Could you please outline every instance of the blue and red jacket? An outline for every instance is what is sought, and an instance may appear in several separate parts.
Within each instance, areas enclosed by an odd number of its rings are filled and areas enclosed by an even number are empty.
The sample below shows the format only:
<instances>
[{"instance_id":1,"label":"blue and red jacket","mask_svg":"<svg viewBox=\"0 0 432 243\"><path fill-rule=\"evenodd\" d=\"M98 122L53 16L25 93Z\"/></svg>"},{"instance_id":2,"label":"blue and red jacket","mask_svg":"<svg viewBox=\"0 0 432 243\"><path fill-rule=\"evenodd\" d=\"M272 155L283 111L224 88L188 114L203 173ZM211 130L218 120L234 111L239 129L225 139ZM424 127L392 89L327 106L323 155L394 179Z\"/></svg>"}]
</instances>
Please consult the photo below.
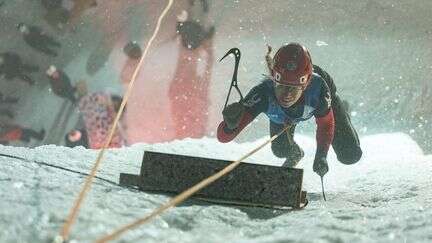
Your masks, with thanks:
<instances>
[{"instance_id":1,"label":"blue and red jacket","mask_svg":"<svg viewBox=\"0 0 432 243\"><path fill-rule=\"evenodd\" d=\"M276 98L272 80L266 79L252 89L241 102L245 107L246 112L242 115L239 127L233 130L228 129L223 120L218 127L217 136L219 141L225 143L232 140L251 122L260 114L265 113L272 123L281 124L291 123L296 124L309 119L315 117L317 128L316 140L317 142L317 153L326 156L333 139L335 125L333 112L331 106L331 91L323 78L318 73L313 73L310 83L299 100L289 108L285 108L279 105Z\"/></svg>"}]
</instances>

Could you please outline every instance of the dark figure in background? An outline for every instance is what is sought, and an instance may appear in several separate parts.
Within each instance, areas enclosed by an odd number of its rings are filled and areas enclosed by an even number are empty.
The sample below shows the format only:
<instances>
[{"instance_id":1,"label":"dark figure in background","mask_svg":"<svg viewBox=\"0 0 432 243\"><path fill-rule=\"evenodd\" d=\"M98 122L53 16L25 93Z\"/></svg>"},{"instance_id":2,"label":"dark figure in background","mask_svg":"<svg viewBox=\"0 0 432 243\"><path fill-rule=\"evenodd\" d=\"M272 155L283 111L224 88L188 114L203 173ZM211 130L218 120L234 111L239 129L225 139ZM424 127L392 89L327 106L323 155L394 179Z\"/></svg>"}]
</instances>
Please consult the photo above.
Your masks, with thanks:
<instances>
[{"instance_id":1,"label":"dark figure in background","mask_svg":"<svg viewBox=\"0 0 432 243\"><path fill-rule=\"evenodd\" d=\"M209 9L209 7L208 0L200 0L201 6L202 4L203 12L206 13L207 13ZM189 0L189 4L193 6L195 2L195 0Z\"/></svg>"},{"instance_id":2,"label":"dark figure in background","mask_svg":"<svg viewBox=\"0 0 432 243\"><path fill-rule=\"evenodd\" d=\"M39 71L39 67L23 63L20 56L14 52L5 52L0 54L0 75L4 75L5 79L10 80L17 78L31 85L33 85L35 82L30 78L28 73Z\"/></svg>"},{"instance_id":3,"label":"dark figure in background","mask_svg":"<svg viewBox=\"0 0 432 243\"><path fill-rule=\"evenodd\" d=\"M19 98L4 96L3 93L0 92L0 104L14 104L18 103L19 99Z\"/></svg>"},{"instance_id":4,"label":"dark figure in background","mask_svg":"<svg viewBox=\"0 0 432 243\"><path fill-rule=\"evenodd\" d=\"M135 41L130 41L124 46L123 51L124 53L128 58L125 63L120 74L121 78L123 84L129 84L131 78L133 73L135 70L141 58L142 54L142 50L139 44Z\"/></svg>"},{"instance_id":5,"label":"dark figure in background","mask_svg":"<svg viewBox=\"0 0 432 243\"><path fill-rule=\"evenodd\" d=\"M33 138L40 141L44 139L45 135L45 131L46 130L42 129L38 132L32 129L28 128L22 127L18 125L0 124L0 144L7 145L11 142L18 141L26 142L28 143Z\"/></svg>"},{"instance_id":6,"label":"dark figure in background","mask_svg":"<svg viewBox=\"0 0 432 243\"><path fill-rule=\"evenodd\" d=\"M87 132L84 130L86 129L74 129L67 133L65 137L65 144L67 147L71 147L82 146L86 148L88 148L88 139Z\"/></svg>"},{"instance_id":7,"label":"dark figure in background","mask_svg":"<svg viewBox=\"0 0 432 243\"><path fill-rule=\"evenodd\" d=\"M182 13L178 16L178 20L176 28L177 32L181 37L182 45L188 49L195 49L199 47L204 41L212 38L214 34L215 30L214 25L207 30L205 30L203 26L198 22L194 20L188 20L188 15L187 11L182 11Z\"/></svg>"},{"instance_id":8,"label":"dark figure in background","mask_svg":"<svg viewBox=\"0 0 432 243\"><path fill-rule=\"evenodd\" d=\"M0 105L2 104L6 104L10 105L11 104L15 104L17 103L19 99L18 98L10 97L5 97L0 91ZM14 115L12 111L8 109L2 108L0 110L0 115L4 115L7 116L12 119L14 118Z\"/></svg>"},{"instance_id":9,"label":"dark figure in background","mask_svg":"<svg viewBox=\"0 0 432 243\"><path fill-rule=\"evenodd\" d=\"M14 117L14 115L12 111L4 108L0 108L0 115L2 116L6 116L10 118L11 119L15 118Z\"/></svg>"},{"instance_id":10,"label":"dark figure in background","mask_svg":"<svg viewBox=\"0 0 432 243\"><path fill-rule=\"evenodd\" d=\"M142 54L142 50L140 46L137 41L130 41L124 46L123 50L124 54L126 54L129 58L138 60L141 58Z\"/></svg>"},{"instance_id":11,"label":"dark figure in background","mask_svg":"<svg viewBox=\"0 0 432 243\"><path fill-rule=\"evenodd\" d=\"M23 23L19 23L17 26L18 29L23 36L24 40L28 45L37 50L47 55L55 57L59 54L53 49L61 47L61 44L53 38L45 33L40 27L32 25L27 25Z\"/></svg>"},{"instance_id":12,"label":"dark figure in background","mask_svg":"<svg viewBox=\"0 0 432 243\"><path fill-rule=\"evenodd\" d=\"M44 8L48 10L58 9L59 8L64 7L62 6L63 0L41 0L41 3Z\"/></svg>"},{"instance_id":13,"label":"dark figure in background","mask_svg":"<svg viewBox=\"0 0 432 243\"><path fill-rule=\"evenodd\" d=\"M60 70L59 70L53 65L51 65L46 72L46 73L49 78L51 86L53 93L62 98L68 99L69 100L73 103L77 102L76 101L75 92L76 92L76 88L72 86L70 79L64 71Z\"/></svg>"},{"instance_id":14,"label":"dark figure in background","mask_svg":"<svg viewBox=\"0 0 432 243\"><path fill-rule=\"evenodd\" d=\"M177 30L180 41L179 51L177 63L173 78L169 86L168 94L170 102L171 116L176 134L175 139L181 139L189 137L194 138L200 138L206 135L207 129L209 105L210 105L209 96L209 90L211 83L212 68L214 59L212 38L215 30L212 26L209 30L205 30L201 24L193 20L188 20L188 15L185 10L178 17Z\"/></svg>"},{"instance_id":15,"label":"dark figure in background","mask_svg":"<svg viewBox=\"0 0 432 243\"><path fill-rule=\"evenodd\" d=\"M94 8L98 6L98 4L96 0L74 0L73 6L71 10L70 11L69 23L74 26L78 25L77 24L77 23L83 14L89 9Z\"/></svg>"},{"instance_id":16,"label":"dark figure in background","mask_svg":"<svg viewBox=\"0 0 432 243\"><path fill-rule=\"evenodd\" d=\"M41 0L42 5L47 11L44 17L44 18L50 25L54 27L61 28L63 27L63 25L67 24L70 17L70 11L63 7L62 2L62 0Z\"/></svg>"},{"instance_id":17,"label":"dark figure in background","mask_svg":"<svg viewBox=\"0 0 432 243\"><path fill-rule=\"evenodd\" d=\"M358 136L351 123L350 118L337 93L335 85L330 75L318 66L312 64L311 56L305 46L295 43L291 43L281 47L272 59L267 58L271 75L253 88L243 100L229 105L222 112L224 120L218 127L217 136L220 142L228 142L235 138L239 133L261 113L265 113L270 121L270 136L277 135L285 126L289 127L286 133L273 140L271 148L274 155L281 158L287 158L283 166L294 167L303 158L304 152L293 139L296 124L315 117L317 128L316 136L317 146L312 170L322 177L328 172L327 154L331 144L339 161L344 164L354 164L360 160L362 153ZM269 54L271 50L269 46Z\"/></svg>"},{"instance_id":18,"label":"dark figure in background","mask_svg":"<svg viewBox=\"0 0 432 243\"><path fill-rule=\"evenodd\" d=\"M114 111L117 112L119 111L121 104L123 100L123 97L118 95L112 94L111 97L111 101L113 105ZM126 105L123 110L123 113L127 112L126 111Z\"/></svg>"},{"instance_id":19,"label":"dark figure in background","mask_svg":"<svg viewBox=\"0 0 432 243\"><path fill-rule=\"evenodd\" d=\"M62 4L63 0L41 0L41 2L42 6L48 10L50 10L57 9L62 7Z\"/></svg>"}]
</instances>

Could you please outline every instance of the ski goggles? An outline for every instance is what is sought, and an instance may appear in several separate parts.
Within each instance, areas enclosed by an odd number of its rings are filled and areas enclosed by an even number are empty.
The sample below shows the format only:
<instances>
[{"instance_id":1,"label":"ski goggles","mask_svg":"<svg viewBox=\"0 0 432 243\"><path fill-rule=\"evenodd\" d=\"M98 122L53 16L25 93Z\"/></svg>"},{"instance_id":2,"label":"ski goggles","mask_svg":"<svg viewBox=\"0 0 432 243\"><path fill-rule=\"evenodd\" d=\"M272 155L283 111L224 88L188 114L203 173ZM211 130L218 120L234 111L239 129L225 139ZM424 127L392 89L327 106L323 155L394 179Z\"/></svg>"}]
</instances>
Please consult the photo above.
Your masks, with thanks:
<instances>
[{"instance_id":1,"label":"ski goggles","mask_svg":"<svg viewBox=\"0 0 432 243\"><path fill-rule=\"evenodd\" d=\"M300 93L303 91L303 87L301 86L289 85L280 83L274 80L271 81L273 81L273 85L275 89L276 93L284 94L288 95L289 94L295 94Z\"/></svg>"},{"instance_id":2,"label":"ski goggles","mask_svg":"<svg viewBox=\"0 0 432 243\"><path fill-rule=\"evenodd\" d=\"M279 104L283 107L288 108L290 107L298 101L302 95L303 91L303 87L301 86L288 85L279 83L275 81L273 81L275 95L277 99Z\"/></svg>"}]
</instances>

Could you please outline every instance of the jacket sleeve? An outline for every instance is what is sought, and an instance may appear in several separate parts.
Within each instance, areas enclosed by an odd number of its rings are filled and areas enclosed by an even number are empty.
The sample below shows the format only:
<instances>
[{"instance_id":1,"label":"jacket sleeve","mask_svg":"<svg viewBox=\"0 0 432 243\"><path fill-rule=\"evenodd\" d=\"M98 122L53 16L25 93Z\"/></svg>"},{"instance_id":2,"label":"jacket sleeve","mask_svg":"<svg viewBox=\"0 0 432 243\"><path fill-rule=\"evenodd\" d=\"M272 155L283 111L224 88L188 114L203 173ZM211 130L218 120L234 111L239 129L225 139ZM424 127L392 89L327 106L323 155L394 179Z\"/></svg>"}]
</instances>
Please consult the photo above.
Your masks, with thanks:
<instances>
[{"instance_id":1,"label":"jacket sleeve","mask_svg":"<svg viewBox=\"0 0 432 243\"><path fill-rule=\"evenodd\" d=\"M232 130L228 128L227 127L225 121L222 121L219 125L217 131L217 137L220 142L225 143L232 141L247 125L253 121L254 117L247 111L245 111L242 115L239 126L236 129Z\"/></svg>"},{"instance_id":2,"label":"jacket sleeve","mask_svg":"<svg viewBox=\"0 0 432 243\"><path fill-rule=\"evenodd\" d=\"M223 120L219 125L217 131L217 137L220 142L225 143L231 141L250 123L255 119L258 115L266 110L268 106L268 99L266 95L266 86L263 82L250 90L248 94L244 98L240 103L245 107L245 111L242 115L240 119L240 123L237 128L232 130L227 128L225 123Z\"/></svg>"},{"instance_id":3,"label":"jacket sleeve","mask_svg":"<svg viewBox=\"0 0 432 243\"><path fill-rule=\"evenodd\" d=\"M335 123L334 118L333 111L331 108L328 113L324 116L320 117L316 117L316 122L317 126L316 137L317 144L316 157L326 157L330 146L332 142L334 137Z\"/></svg>"}]
</instances>

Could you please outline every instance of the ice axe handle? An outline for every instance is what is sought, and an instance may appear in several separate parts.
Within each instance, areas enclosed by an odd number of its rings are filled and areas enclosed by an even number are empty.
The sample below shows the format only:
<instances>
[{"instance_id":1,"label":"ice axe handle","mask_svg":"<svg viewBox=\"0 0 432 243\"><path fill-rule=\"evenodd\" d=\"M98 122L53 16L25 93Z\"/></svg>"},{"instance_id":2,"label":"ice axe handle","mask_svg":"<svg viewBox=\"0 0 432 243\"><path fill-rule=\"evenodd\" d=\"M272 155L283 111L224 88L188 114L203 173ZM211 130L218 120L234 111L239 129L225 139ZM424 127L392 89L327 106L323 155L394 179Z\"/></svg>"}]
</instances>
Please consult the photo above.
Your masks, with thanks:
<instances>
[{"instance_id":1,"label":"ice axe handle","mask_svg":"<svg viewBox=\"0 0 432 243\"><path fill-rule=\"evenodd\" d=\"M321 178L322 192L324 201L326 201L325 190L324 189L323 176L320 176Z\"/></svg>"},{"instance_id":2,"label":"ice axe handle","mask_svg":"<svg viewBox=\"0 0 432 243\"><path fill-rule=\"evenodd\" d=\"M236 89L240 96L240 101L243 100L243 96L237 84L237 78L238 68L241 56L241 53L239 49L237 48L232 48L218 61L220 62L226 57L231 54L233 54L235 58L235 66L231 83L226 100L224 107L224 109L227 105L231 92L233 86Z\"/></svg>"}]
</instances>

